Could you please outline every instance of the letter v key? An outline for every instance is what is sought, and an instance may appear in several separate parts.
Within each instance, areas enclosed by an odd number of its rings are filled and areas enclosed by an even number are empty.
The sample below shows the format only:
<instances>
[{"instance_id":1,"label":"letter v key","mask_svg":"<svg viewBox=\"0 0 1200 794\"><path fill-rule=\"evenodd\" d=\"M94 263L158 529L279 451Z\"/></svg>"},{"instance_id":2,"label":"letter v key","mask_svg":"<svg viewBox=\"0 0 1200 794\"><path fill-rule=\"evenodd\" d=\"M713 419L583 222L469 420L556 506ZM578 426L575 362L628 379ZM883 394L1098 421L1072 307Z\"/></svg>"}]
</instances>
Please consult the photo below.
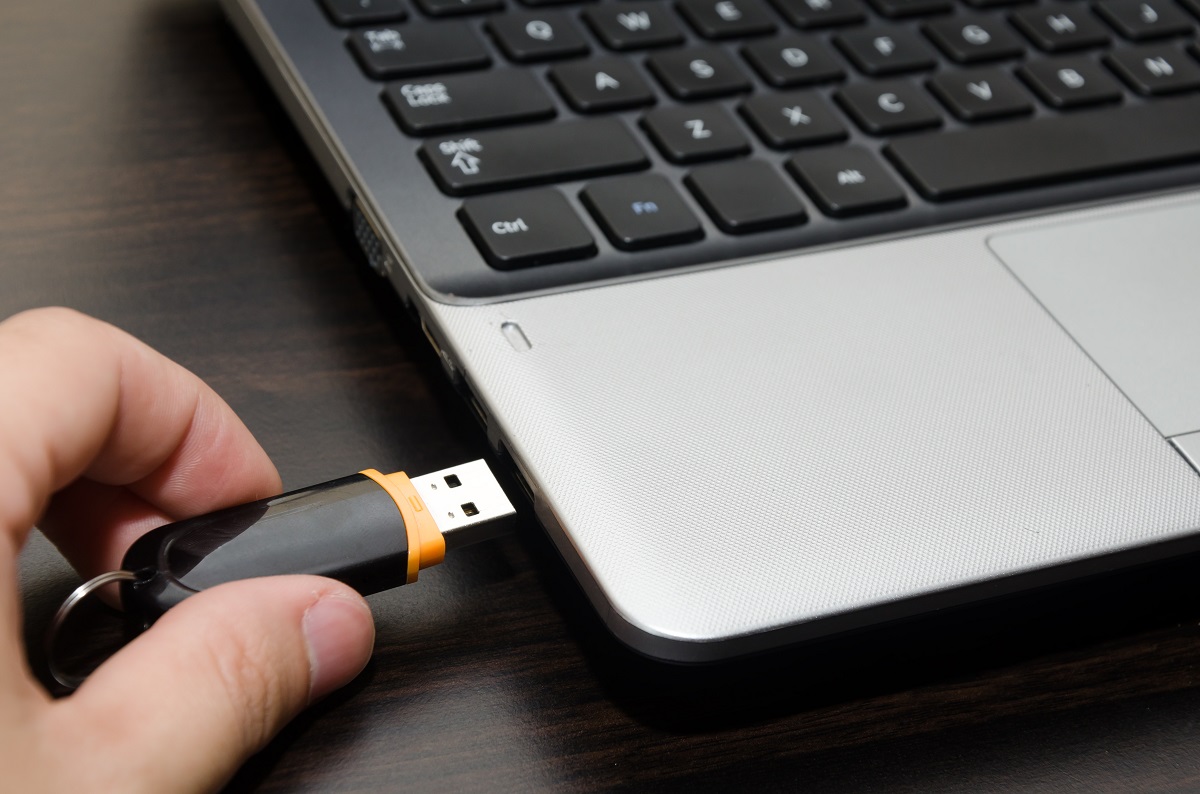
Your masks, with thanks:
<instances>
[{"instance_id":1,"label":"letter v key","mask_svg":"<svg viewBox=\"0 0 1200 794\"><path fill-rule=\"evenodd\" d=\"M931 79L928 85L959 119L969 122L1031 113L1034 109L1027 96L1013 78L997 69L981 69L968 74L943 73Z\"/></svg>"},{"instance_id":2,"label":"letter v key","mask_svg":"<svg viewBox=\"0 0 1200 794\"><path fill-rule=\"evenodd\" d=\"M991 101L993 94L990 84L985 79L980 81L968 82L966 87L970 92L981 100L986 101Z\"/></svg>"}]
</instances>

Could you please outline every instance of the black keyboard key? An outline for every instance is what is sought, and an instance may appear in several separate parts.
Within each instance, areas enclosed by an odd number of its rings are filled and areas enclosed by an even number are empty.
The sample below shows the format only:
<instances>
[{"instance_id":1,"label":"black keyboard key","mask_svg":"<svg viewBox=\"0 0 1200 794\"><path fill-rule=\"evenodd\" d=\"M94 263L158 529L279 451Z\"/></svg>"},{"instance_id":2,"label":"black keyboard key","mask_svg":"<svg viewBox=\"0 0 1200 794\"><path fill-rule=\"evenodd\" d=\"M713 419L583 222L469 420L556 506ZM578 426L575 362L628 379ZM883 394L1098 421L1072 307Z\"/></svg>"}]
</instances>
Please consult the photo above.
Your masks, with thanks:
<instances>
[{"instance_id":1,"label":"black keyboard key","mask_svg":"<svg viewBox=\"0 0 1200 794\"><path fill-rule=\"evenodd\" d=\"M373 24L403 21L407 16L406 10L399 0L321 0L326 11L335 24L342 26Z\"/></svg>"},{"instance_id":2,"label":"black keyboard key","mask_svg":"<svg viewBox=\"0 0 1200 794\"><path fill-rule=\"evenodd\" d=\"M826 214L836 217L842 217L899 208L907 204L906 193L871 152L861 147L848 146L829 149L811 150L798 153L787 162L787 168Z\"/></svg>"},{"instance_id":3,"label":"black keyboard key","mask_svg":"<svg viewBox=\"0 0 1200 794\"><path fill-rule=\"evenodd\" d=\"M561 181L620 171L646 168L649 163L642 148L623 123L613 118L601 118L506 129L480 133L474 136L428 140L418 152L443 191L452 195L458 195L554 181Z\"/></svg>"},{"instance_id":4,"label":"black keyboard key","mask_svg":"<svg viewBox=\"0 0 1200 794\"><path fill-rule=\"evenodd\" d=\"M901 18L942 13L950 11L953 7L953 0L872 0L872 3L882 15L893 18Z\"/></svg>"},{"instance_id":5,"label":"black keyboard key","mask_svg":"<svg viewBox=\"0 0 1200 794\"><path fill-rule=\"evenodd\" d=\"M881 29L877 28L841 34L835 37L835 42L859 70L866 74L876 76L931 69L937 64L934 52L913 33L902 29Z\"/></svg>"},{"instance_id":6,"label":"black keyboard key","mask_svg":"<svg viewBox=\"0 0 1200 794\"><path fill-rule=\"evenodd\" d=\"M936 201L1101 176L1107 174L1200 160L1200 135L1195 134L1200 116L1200 94L1148 103L1043 117L938 134L924 134L895 141L885 149L920 192Z\"/></svg>"},{"instance_id":7,"label":"black keyboard key","mask_svg":"<svg viewBox=\"0 0 1200 794\"><path fill-rule=\"evenodd\" d=\"M1056 4L1018 10L1012 14L1012 22L1039 48L1047 52L1059 52L1099 46L1107 43L1109 38L1100 22L1084 6Z\"/></svg>"},{"instance_id":8,"label":"black keyboard key","mask_svg":"<svg viewBox=\"0 0 1200 794\"><path fill-rule=\"evenodd\" d=\"M1121 35L1130 40L1147 40L1186 34L1192 31L1192 22L1178 6L1168 0L1101 0L1096 7L1099 14Z\"/></svg>"},{"instance_id":9,"label":"black keyboard key","mask_svg":"<svg viewBox=\"0 0 1200 794\"><path fill-rule=\"evenodd\" d=\"M513 13L494 16L487 21L487 28L507 58L519 62L530 62L569 57L586 54L589 48L582 34L564 12L546 11Z\"/></svg>"},{"instance_id":10,"label":"black keyboard key","mask_svg":"<svg viewBox=\"0 0 1200 794\"><path fill-rule=\"evenodd\" d=\"M665 53L657 53L647 58L647 65L668 91L677 98L687 100L722 96L750 90L751 85L746 76L739 67L723 50L715 48L689 48Z\"/></svg>"},{"instance_id":11,"label":"black keyboard key","mask_svg":"<svg viewBox=\"0 0 1200 794\"><path fill-rule=\"evenodd\" d=\"M1017 36L998 19L958 17L929 23L924 26L924 32L949 58L965 64L1019 57L1024 51L1024 46Z\"/></svg>"},{"instance_id":12,"label":"black keyboard key","mask_svg":"<svg viewBox=\"0 0 1200 794\"><path fill-rule=\"evenodd\" d=\"M523 70L498 70L472 74L448 76L425 82L401 82L389 84L384 91L384 99L403 129L410 134L417 135L552 118L556 112L554 104L534 76Z\"/></svg>"},{"instance_id":13,"label":"black keyboard key","mask_svg":"<svg viewBox=\"0 0 1200 794\"><path fill-rule=\"evenodd\" d=\"M504 7L503 0L415 0L421 11L430 16L439 17L467 15L498 10Z\"/></svg>"},{"instance_id":14,"label":"black keyboard key","mask_svg":"<svg viewBox=\"0 0 1200 794\"><path fill-rule=\"evenodd\" d=\"M694 241L703 238L703 230L698 220L666 178L656 174L648 174L613 178L591 184L582 191L581 198L615 247L625 250L637 250Z\"/></svg>"},{"instance_id":15,"label":"black keyboard key","mask_svg":"<svg viewBox=\"0 0 1200 794\"><path fill-rule=\"evenodd\" d=\"M536 189L465 200L459 211L459 219L489 263L500 270L548 264L593 256L597 250L594 240L564 196L555 189Z\"/></svg>"},{"instance_id":16,"label":"black keyboard key","mask_svg":"<svg viewBox=\"0 0 1200 794\"><path fill-rule=\"evenodd\" d=\"M848 133L835 111L821 95L814 91L793 91L761 94L746 101L739 109L767 145L777 149L787 149L846 139Z\"/></svg>"},{"instance_id":17,"label":"black keyboard key","mask_svg":"<svg viewBox=\"0 0 1200 794\"><path fill-rule=\"evenodd\" d=\"M808 37L790 36L751 44L743 49L743 55L765 81L776 87L791 87L840 80L846 75L830 50L817 39Z\"/></svg>"},{"instance_id":18,"label":"black keyboard key","mask_svg":"<svg viewBox=\"0 0 1200 794\"><path fill-rule=\"evenodd\" d=\"M1177 48L1161 45L1152 45L1118 50L1106 56L1106 63L1137 92L1146 96L1155 96L1192 90L1200 88L1200 67Z\"/></svg>"},{"instance_id":19,"label":"black keyboard key","mask_svg":"<svg viewBox=\"0 0 1200 794\"><path fill-rule=\"evenodd\" d=\"M745 160L702 166L692 171L685 179L685 183L719 228L731 235L799 225L808 219L803 203L792 186L768 163L758 160Z\"/></svg>"},{"instance_id":20,"label":"black keyboard key","mask_svg":"<svg viewBox=\"0 0 1200 794\"><path fill-rule=\"evenodd\" d=\"M718 39L768 34L776 29L775 20L760 0L679 0L678 9L697 33L705 38Z\"/></svg>"},{"instance_id":21,"label":"black keyboard key","mask_svg":"<svg viewBox=\"0 0 1200 794\"><path fill-rule=\"evenodd\" d=\"M846 26L863 22L866 17L865 8L859 0L772 0L777 9L792 26L804 29L811 29Z\"/></svg>"},{"instance_id":22,"label":"black keyboard key","mask_svg":"<svg viewBox=\"0 0 1200 794\"><path fill-rule=\"evenodd\" d=\"M858 125L865 131L874 135L884 135L937 126L942 123L942 116L916 85L907 82L893 81L854 84L838 91L834 96Z\"/></svg>"},{"instance_id":23,"label":"black keyboard key","mask_svg":"<svg viewBox=\"0 0 1200 794\"><path fill-rule=\"evenodd\" d=\"M1014 5L1031 2L1029 0L964 0L969 5L978 8L989 8Z\"/></svg>"},{"instance_id":24,"label":"black keyboard key","mask_svg":"<svg viewBox=\"0 0 1200 794\"><path fill-rule=\"evenodd\" d=\"M682 31L663 6L644 4L607 4L586 9L583 13L584 20L606 47L620 51L670 46L682 43L684 39Z\"/></svg>"},{"instance_id":25,"label":"black keyboard key","mask_svg":"<svg viewBox=\"0 0 1200 794\"><path fill-rule=\"evenodd\" d=\"M491 59L479 38L466 22L446 21L436 24L370 28L353 31L349 39L349 46L365 69L372 77L383 79L484 67L490 64Z\"/></svg>"},{"instance_id":26,"label":"black keyboard key","mask_svg":"<svg viewBox=\"0 0 1200 794\"><path fill-rule=\"evenodd\" d=\"M1081 58L1071 59L1055 59L1030 62L1017 72L1047 104L1057 108L1073 108L1120 101L1122 94L1120 85L1095 62Z\"/></svg>"},{"instance_id":27,"label":"black keyboard key","mask_svg":"<svg viewBox=\"0 0 1200 794\"><path fill-rule=\"evenodd\" d=\"M1032 113L1034 108L1026 91L1007 73L997 69L981 69L961 71L948 71L937 75L930 80L929 88L950 110L958 119L970 122L1008 117Z\"/></svg>"},{"instance_id":28,"label":"black keyboard key","mask_svg":"<svg viewBox=\"0 0 1200 794\"><path fill-rule=\"evenodd\" d=\"M579 0L520 0L523 5L534 7L538 7L569 4L579 2Z\"/></svg>"},{"instance_id":29,"label":"black keyboard key","mask_svg":"<svg viewBox=\"0 0 1200 794\"><path fill-rule=\"evenodd\" d=\"M746 154L749 150L749 143L735 119L721 105L690 105L665 108L648 112L642 122L652 140L667 159L677 163L691 162Z\"/></svg>"},{"instance_id":30,"label":"black keyboard key","mask_svg":"<svg viewBox=\"0 0 1200 794\"><path fill-rule=\"evenodd\" d=\"M603 112L651 104L657 100L654 93L629 60L611 58L607 59L591 59L552 67L548 72L548 76L575 110L584 113Z\"/></svg>"}]
</instances>

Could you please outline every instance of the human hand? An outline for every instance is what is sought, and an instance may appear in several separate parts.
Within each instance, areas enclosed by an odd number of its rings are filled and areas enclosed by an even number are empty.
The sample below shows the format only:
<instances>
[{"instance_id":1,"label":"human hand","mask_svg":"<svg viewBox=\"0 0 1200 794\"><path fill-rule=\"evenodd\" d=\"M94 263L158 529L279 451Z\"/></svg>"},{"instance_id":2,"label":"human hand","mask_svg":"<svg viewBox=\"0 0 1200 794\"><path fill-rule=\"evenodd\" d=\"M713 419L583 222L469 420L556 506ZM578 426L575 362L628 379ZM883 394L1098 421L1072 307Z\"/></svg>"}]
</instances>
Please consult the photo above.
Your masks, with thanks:
<instances>
[{"instance_id":1,"label":"human hand","mask_svg":"<svg viewBox=\"0 0 1200 794\"><path fill-rule=\"evenodd\" d=\"M308 576L274 577L223 584L186 600L98 668L75 694L55 702L29 674L21 641L16 557L35 522L85 578L118 568L125 549L136 537L163 523L280 492L280 481L272 463L228 406L198 378L118 329L66 309L26 312L0 323L0 624L0 763L6 789L25 791L202 791L217 788L302 708L357 676L371 653L375 633L368 606L352 589L332 580Z\"/></svg>"}]
</instances>

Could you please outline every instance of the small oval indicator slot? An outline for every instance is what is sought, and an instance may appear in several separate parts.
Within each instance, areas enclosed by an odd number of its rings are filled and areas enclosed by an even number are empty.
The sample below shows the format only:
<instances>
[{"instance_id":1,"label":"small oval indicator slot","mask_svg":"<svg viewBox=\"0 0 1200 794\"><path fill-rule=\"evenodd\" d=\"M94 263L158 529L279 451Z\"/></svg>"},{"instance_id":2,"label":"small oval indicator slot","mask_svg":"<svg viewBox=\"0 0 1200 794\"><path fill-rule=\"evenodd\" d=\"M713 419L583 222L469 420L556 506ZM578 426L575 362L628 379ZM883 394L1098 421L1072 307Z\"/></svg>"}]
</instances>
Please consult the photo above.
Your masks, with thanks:
<instances>
[{"instance_id":1,"label":"small oval indicator slot","mask_svg":"<svg viewBox=\"0 0 1200 794\"><path fill-rule=\"evenodd\" d=\"M501 332L513 348L518 352L524 352L528 351L533 347L519 325L511 321L506 321L500 325Z\"/></svg>"}]
</instances>

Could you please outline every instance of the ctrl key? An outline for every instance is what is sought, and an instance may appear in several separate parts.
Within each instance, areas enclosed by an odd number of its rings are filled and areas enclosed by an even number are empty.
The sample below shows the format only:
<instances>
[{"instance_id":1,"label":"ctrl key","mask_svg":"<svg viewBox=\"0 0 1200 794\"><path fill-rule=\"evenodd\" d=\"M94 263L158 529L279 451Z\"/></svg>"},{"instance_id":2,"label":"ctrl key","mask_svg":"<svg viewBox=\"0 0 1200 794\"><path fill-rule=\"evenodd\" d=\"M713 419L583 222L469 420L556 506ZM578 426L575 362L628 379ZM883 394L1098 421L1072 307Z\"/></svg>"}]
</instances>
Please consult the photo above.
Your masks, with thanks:
<instances>
[{"instance_id":1,"label":"ctrl key","mask_svg":"<svg viewBox=\"0 0 1200 794\"><path fill-rule=\"evenodd\" d=\"M507 270L584 258L595 255L597 249L594 240L564 196L558 190L546 188L482 197L464 201L458 213L460 220L489 263L497 269Z\"/></svg>"}]
</instances>

